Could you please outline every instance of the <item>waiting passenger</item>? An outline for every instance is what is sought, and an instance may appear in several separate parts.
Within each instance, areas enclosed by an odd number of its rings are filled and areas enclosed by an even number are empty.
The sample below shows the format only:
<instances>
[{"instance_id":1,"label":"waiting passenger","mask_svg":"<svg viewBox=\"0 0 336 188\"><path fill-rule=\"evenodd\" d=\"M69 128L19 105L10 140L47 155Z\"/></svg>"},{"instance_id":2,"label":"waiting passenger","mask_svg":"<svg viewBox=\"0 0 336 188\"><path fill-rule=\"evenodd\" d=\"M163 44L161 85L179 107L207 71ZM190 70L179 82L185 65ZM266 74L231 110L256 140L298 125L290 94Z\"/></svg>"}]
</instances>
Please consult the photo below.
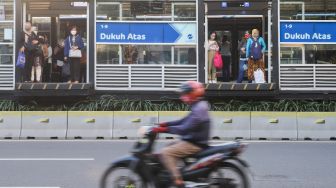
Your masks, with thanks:
<instances>
[{"instance_id":1,"label":"waiting passenger","mask_svg":"<svg viewBox=\"0 0 336 188\"><path fill-rule=\"evenodd\" d=\"M228 36L224 35L222 38L222 42L220 52L222 56L222 61L223 59L224 65L222 71L223 81L225 82L229 82L230 80L230 74L231 56L231 44L228 40Z\"/></svg>"},{"instance_id":2,"label":"waiting passenger","mask_svg":"<svg viewBox=\"0 0 336 188\"><path fill-rule=\"evenodd\" d=\"M49 43L48 36L45 34L44 34L40 37L43 39L41 44L44 58L43 69L43 82L51 82L52 64L52 49Z\"/></svg>"},{"instance_id":3,"label":"waiting passenger","mask_svg":"<svg viewBox=\"0 0 336 188\"><path fill-rule=\"evenodd\" d=\"M64 48L64 55L65 55L64 59L66 63L70 63L71 79L67 81L69 82L67 83L79 83L80 77L80 60L82 56L82 52L81 51L84 47L84 43L80 35L79 36L79 31L77 26L72 26L70 31L70 35L65 39Z\"/></svg>"},{"instance_id":4,"label":"waiting passenger","mask_svg":"<svg viewBox=\"0 0 336 188\"><path fill-rule=\"evenodd\" d=\"M261 69L264 73L264 77L265 75L265 65L263 60L264 58L264 54L266 50L266 46L265 42L263 38L259 36L259 32L257 29L253 29L252 32L252 37L248 39L247 43L246 52L246 56L248 59L248 77L249 83L253 83L252 82L254 79L254 71L258 70L256 69Z\"/></svg>"},{"instance_id":5,"label":"waiting passenger","mask_svg":"<svg viewBox=\"0 0 336 188\"><path fill-rule=\"evenodd\" d=\"M44 43L44 39L43 36L39 36L38 38L37 36L38 43L36 44L36 48L33 53L33 63L31 71L31 82L41 82L42 80L42 74L44 61L43 48L42 44ZM37 30L37 27L33 26L32 29L35 34L36 36L38 32Z\"/></svg>"},{"instance_id":6,"label":"waiting passenger","mask_svg":"<svg viewBox=\"0 0 336 188\"><path fill-rule=\"evenodd\" d=\"M53 74L58 78L55 78L55 81L58 82L67 82L70 80L70 67L67 72L64 62L64 40L59 40L59 41L55 48L54 49L54 57L53 57L56 62L56 63L53 67L55 71L53 71ZM67 66L69 67L71 66ZM64 72L63 70L64 68ZM68 72L69 74L67 74Z\"/></svg>"},{"instance_id":7,"label":"waiting passenger","mask_svg":"<svg viewBox=\"0 0 336 188\"><path fill-rule=\"evenodd\" d=\"M216 40L217 36L216 32L211 32L210 37L208 41L208 83L215 83L217 82L216 73L216 69L214 65L214 59L215 55L219 50L219 46Z\"/></svg>"},{"instance_id":8,"label":"waiting passenger","mask_svg":"<svg viewBox=\"0 0 336 188\"><path fill-rule=\"evenodd\" d=\"M238 46L239 56L240 61L239 62L239 69L237 83L242 83L242 82L244 78L244 74L248 67L247 64L248 58L246 58L246 49L247 41L250 37L248 30L242 38L240 42L239 40Z\"/></svg>"},{"instance_id":9,"label":"waiting passenger","mask_svg":"<svg viewBox=\"0 0 336 188\"><path fill-rule=\"evenodd\" d=\"M23 81L26 82L30 82L31 80L31 73L34 60L35 53L38 49L38 44L39 42L37 36L33 31L31 22L26 22L25 25L24 30L22 33L21 42L21 46L20 51L25 53L26 60L24 69L21 73L23 76Z\"/></svg>"}]
</instances>

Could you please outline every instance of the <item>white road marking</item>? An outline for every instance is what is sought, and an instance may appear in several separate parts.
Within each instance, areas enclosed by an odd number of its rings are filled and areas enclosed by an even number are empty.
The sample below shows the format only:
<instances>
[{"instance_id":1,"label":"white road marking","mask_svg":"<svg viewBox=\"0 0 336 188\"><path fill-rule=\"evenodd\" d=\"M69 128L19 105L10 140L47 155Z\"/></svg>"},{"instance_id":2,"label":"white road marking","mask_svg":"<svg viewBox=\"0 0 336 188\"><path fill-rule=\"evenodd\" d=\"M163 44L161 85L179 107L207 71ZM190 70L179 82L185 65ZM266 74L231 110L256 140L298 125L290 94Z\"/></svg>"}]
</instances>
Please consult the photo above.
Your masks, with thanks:
<instances>
[{"instance_id":1,"label":"white road marking","mask_svg":"<svg viewBox=\"0 0 336 188\"><path fill-rule=\"evenodd\" d=\"M92 158L0 158L0 161L93 161L96 159ZM0 188L2 188L1 186Z\"/></svg>"}]
</instances>

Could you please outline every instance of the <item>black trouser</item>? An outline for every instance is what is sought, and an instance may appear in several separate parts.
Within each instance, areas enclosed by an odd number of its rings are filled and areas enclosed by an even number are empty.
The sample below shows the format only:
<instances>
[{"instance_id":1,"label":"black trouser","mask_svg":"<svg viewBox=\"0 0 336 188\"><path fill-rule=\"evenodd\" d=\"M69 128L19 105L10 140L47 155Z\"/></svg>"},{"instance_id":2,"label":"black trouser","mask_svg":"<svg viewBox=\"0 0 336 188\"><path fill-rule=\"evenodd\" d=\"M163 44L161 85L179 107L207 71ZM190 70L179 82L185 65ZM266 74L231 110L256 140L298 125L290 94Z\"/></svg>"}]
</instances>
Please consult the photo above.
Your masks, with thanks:
<instances>
[{"instance_id":1,"label":"black trouser","mask_svg":"<svg viewBox=\"0 0 336 188\"><path fill-rule=\"evenodd\" d=\"M51 82L51 70L52 66L51 68L52 64L47 62L49 61L47 59L44 63L43 70L43 82Z\"/></svg>"},{"instance_id":2,"label":"black trouser","mask_svg":"<svg viewBox=\"0 0 336 188\"><path fill-rule=\"evenodd\" d=\"M76 82L74 81L78 81L79 83L80 79L80 58L70 58L70 65L71 77L71 81Z\"/></svg>"},{"instance_id":3,"label":"black trouser","mask_svg":"<svg viewBox=\"0 0 336 188\"><path fill-rule=\"evenodd\" d=\"M34 63L34 59L35 53L26 51L25 54L26 60L23 73L24 76L23 77L24 81L30 81L31 79L31 75L32 67Z\"/></svg>"},{"instance_id":4,"label":"black trouser","mask_svg":"<svg viewBox=\"0 0 336 188\"><path fill-rule=\"evenodd\" d=\"M230 80L230 68L231 60L231 56L222 56L223 64L222 75L224 83L225 82L229 82Z\"/></svg>"}]
</instances>

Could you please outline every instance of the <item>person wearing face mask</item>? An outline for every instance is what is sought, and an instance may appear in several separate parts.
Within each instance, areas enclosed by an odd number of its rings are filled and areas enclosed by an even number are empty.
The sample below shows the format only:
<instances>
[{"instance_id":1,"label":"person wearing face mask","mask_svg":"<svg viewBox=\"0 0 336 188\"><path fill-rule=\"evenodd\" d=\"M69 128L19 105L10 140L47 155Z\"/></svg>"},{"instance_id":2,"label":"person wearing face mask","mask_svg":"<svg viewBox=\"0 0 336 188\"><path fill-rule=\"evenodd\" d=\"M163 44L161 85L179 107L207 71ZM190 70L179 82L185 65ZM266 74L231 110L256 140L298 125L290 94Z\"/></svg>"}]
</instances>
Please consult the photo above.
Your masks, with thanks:
<instances>
[{"instance_id":1,"label":"person wearing face mask","mask_svg":"<svg viewBox=\"0 0 336 188\"><path fill-rule=\"evenodd\" d=\"M210 38L208 42L208 83L216 83L216 69L214 65L214 59L216 52L220 51L219 50L219 46L216 40L216 32L212 32L210 35Z\"/></svg>"},{"instance_id":2,"label":"person wearing face mask","mask_svg":"<svg viewBox=\"0 0 336 188\"><path fill-rule=\"evenodd\" d=\"M246 47L247 41L250 37L250 35L248 31L246 31L244 36L242 37L241 41L239 41L238 45L239 57L240 61L239 62L239 70L238 74L237 83L242 83L244 78L244 74L247 69L247 63L248 59L246 57Z\"/></svg>"},{"instance_id":3,"label":"person wearing face mask","mask_svg":"<svg viewBox=\"0 0 336 188\"><path fill-rule=\"evenodd\" d=\"M67 81L69 82L67 83L79 83L80 77L80 60L82 57L82 53L81 51L84 47L84 43L81 36L79 35L79 31L77 26L72 26L70 30L70 35L65 39L64 44L64 59L66 63L70 63L70 71L71 79Z\"/></svg>"},{"instance_id":4,"label":"person wearing face mask","mask_svg":"<svg viewBox=\"0 0 336 188\"><path fill-rule=\"evenodd\" d=\"M22 71L19 75L19 79L18 80L26 82L30 82L31 80L31 74L32 68L34 61L35 55L38 49L38 45L39 43L38 38L33 29L31 22L26 22L24 26L24 29L21 36L20 47L21 45L20 52L24 52L26 59L25 65L23 70Z\"/></svg>"}]
</instances>

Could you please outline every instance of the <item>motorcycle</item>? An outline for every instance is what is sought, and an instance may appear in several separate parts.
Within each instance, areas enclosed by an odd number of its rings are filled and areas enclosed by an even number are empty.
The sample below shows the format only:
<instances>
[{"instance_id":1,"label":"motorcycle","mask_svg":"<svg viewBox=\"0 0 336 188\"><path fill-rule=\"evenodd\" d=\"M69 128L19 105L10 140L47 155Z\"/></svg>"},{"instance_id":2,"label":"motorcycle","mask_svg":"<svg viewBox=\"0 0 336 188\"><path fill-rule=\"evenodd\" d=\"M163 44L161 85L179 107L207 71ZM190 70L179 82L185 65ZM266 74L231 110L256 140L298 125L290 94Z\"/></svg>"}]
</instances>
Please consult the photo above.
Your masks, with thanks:
<instances>
[{"instance_id":1,"label":"motorcycle","mask_svg":"<svg viewBox=\"0 0 336 188\"><path fill-rule=\"evenodd\" d=\"M185 188L249 188L249 179L247 171L248 167L247 163L238 157L243 152L247 145L237 141L222 144L210 146L197 154L184 158L179 166L182 175L185 182ZM158 135L152 131L152 127L148 126L140 127L140 138L136 143L132 152L132 155L122 158L112 163L112 164L103 174L100 184L100 188L169 188L174 187L173 182L168 171L165 168L161 162L158 154L153 154L153 148Z\"/></svg>"}]
</instances>

